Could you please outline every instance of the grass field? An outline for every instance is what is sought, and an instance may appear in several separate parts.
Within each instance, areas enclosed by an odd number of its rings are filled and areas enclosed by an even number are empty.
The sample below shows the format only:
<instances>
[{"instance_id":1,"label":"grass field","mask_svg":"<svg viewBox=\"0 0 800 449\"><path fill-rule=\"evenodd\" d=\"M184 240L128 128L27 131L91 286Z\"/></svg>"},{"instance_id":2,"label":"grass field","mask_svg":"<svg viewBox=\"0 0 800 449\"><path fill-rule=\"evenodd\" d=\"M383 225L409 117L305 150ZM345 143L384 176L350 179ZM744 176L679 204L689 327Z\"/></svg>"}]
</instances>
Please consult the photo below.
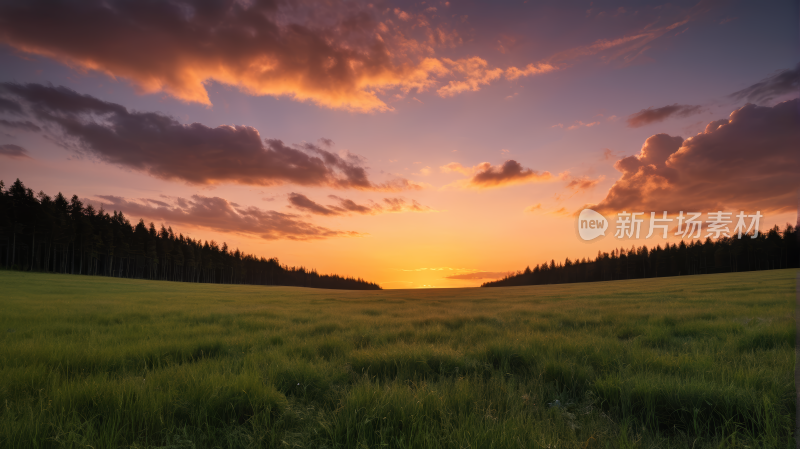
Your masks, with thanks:
<instances>
[{"instance_id":1,"label":"grass field","mask_svg":"<svg viewBox=\"0 0 800 449\"><path fill-rule=\"evenodd\" d=\"M615 448L794 447L795 388L794 384L795 270L581 284L484 289L398 290L363 292L139 281L94 277L0 272L0 447L185 448L234 447Z\"/></svg>"}]
</instances>

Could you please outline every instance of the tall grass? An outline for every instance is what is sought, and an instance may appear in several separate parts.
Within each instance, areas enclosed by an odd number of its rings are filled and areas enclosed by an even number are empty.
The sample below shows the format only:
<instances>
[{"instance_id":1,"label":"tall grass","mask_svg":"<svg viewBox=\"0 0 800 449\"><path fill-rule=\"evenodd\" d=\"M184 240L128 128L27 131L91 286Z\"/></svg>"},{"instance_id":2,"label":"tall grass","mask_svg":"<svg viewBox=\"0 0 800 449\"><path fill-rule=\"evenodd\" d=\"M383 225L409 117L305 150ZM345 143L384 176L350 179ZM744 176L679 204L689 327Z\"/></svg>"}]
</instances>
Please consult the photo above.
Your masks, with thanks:
<instances>
[{"instance_id":1,"label":"tall grass","mask_svg":"<svg viewBox=\"0 0 800 449\"><path fill-rule=\"evenodd\" d=\"M766 272L564 285L478 289L354 292L278 287L208 285L0 272L0 448L90 447L101 448L136 447L371 447L477 448L794 447L795 388L794 383L794 269Z\"/></svg>"}]
</instances>

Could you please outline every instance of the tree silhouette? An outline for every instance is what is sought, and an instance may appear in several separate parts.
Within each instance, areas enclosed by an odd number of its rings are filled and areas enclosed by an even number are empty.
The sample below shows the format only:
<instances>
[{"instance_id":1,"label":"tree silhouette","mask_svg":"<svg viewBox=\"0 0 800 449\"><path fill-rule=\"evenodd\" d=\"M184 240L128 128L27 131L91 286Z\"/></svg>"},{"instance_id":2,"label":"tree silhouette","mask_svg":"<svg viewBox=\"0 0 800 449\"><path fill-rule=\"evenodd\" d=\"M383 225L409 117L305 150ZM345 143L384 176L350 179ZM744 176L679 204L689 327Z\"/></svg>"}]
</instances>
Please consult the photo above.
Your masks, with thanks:
<instances>
[{"instance_id":1,"label":"tree silhouette","mask_svg":"<svg viewBox=\"0 0 800 449\"><path fill-rule=\"evenodd\" d=\"M97 211L90 205L85 205L76 194L68 201L60 192L52 198L42 192L36 195L18 179L8 189L0 179L0 255L5 269L174 281L182 282L299 286L336 289L380 289L379 285L358 278L318 274L315 270L281 265L277 258L265 258L229 248L227 244L192 239L163 226L158 230L153 222L148 225L140 219L135 226L120 210L110 214L102 209Z\"/></svg>"},{"instance_id":2,"label":"tree silhouette","mask_svg":"<svg viewBox=\"0 0 800 449\"><path fill-rule=\"evenodd\" d=\"M600 251L594 259L566 259L563 264L552 260L498 280L481 284L486 287L531 285L605 281L716 273L795 268L800 267L800 255L797 228L788 223L783 231L776 225L765 233L759 232L756 238L752 238L753 233L736 237L722 237L716 240L711 239L688 241L681 240L678 244L668 242L663 249L660 245L651 250L646 246L614 249L609 253Z\"/></svg>"}]
</instances>

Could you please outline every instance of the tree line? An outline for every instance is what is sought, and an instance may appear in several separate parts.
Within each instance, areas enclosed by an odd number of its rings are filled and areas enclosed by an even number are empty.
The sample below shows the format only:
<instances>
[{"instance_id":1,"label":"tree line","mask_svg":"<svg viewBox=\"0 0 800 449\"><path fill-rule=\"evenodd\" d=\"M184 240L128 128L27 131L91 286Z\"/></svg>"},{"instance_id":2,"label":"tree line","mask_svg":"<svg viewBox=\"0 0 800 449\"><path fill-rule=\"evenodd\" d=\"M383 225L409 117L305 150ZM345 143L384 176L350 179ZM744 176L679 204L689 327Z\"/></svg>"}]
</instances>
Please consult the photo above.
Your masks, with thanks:
<instances>
[{"instance_id":1,"label":"tree line","mask_svg":"<svg viewBox=\"0 0 800 449\"><path fill-rule=\"evenodd\" d=\"M788 223L783 231L776 225L765 233L759 233L753 238L754 231L747 235L720 238L716 240L707 239L668 244L650 249L646 246L615 249L611 253L598 251L597 257L572 260L568 258L562 263L552 260L507 276L500 280L483 283L482 287L514 286L604 281L715 273L794 268L800 266L797 228Z\"/></svg>"},{"instance_id":2,"label":"tree line","mask_svg":"<svg viewBox=\"0 0 800 449\"><path fill-rule=\"evenodd\" d=\"M15 270L185 282L296 286L337 289L369 290L380 289L379 285L362 279L335 275L323 275L303 267L290 267L280 264L277 258L268 259L229 248L226 244L196 240L173 231L171 227L157 229L153 223L147 225L141 218L135 226L121 211L106 212L85 204L74 194L69 201L60 192L52 198L41 191L36 195L18 179L8 189L0 179L0 256L5 269Z\"/></svg>"}]
</instances>

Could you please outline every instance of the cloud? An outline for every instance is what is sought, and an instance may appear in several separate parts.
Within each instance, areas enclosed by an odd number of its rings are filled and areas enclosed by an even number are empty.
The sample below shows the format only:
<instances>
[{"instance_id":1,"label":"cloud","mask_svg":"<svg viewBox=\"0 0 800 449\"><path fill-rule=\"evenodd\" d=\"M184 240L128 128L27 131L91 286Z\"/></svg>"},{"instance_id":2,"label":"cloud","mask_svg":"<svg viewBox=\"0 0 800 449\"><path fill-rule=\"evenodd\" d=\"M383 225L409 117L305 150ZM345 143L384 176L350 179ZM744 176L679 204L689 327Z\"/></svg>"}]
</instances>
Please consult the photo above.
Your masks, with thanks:
<instances>
[{"instance_id":1,"label":"cloud","mask_svg":"<svg viewBox=\"0 0 800 449\"><path fill-rule=\"evenodd\" d=\"M487 61L479 57L466 58L455 61L446 58L441 61L450 70L443 73L437 71L437 75L453 74L462 75L462 79L450 81L448 85L438 88L437 93L444 98L468 91L478 91L483 86L487 85L503 76L510 81L524 77L542 74L564 69L576 60L590 56L599 55L604 62L620 59L627 63L637 58L650 48L652 42L680 27L685 25L708 9L706 5L698 5L665 26L654 29L650 24L641 29L618 38L597 40L591 44L575 47L555 54L541 61L528 64L523 68L512 66L504 70L499 68L490 69ZM516 41L506 36L503 41L498 41L498 50L503 54ZM600 122L586 124L579 122L567 129L576 129L582 126L593 126Z\"/></svg>"},{"instance_id":2,"label":"cloud","mask_svg":"<svg viewBox=\"0 0 800 449\"><path fill-rule=\"evenodd\" d=\"M477 56L455 60L445 58L441 60L448 70L440 75L449 74L460 78L451 81L446 85L439 88L436 92L442 97L451 97L464 92L480 90L482 86L486 86L504 76L509 80L514 80L524 77L547 73L559 69L555 65L548 62L529 63L522 69L512 66L505 69L499 68L489 68L489 64L485 59Z\"/></svg>"},{"instance_id":3,"label":"cloud","mask_svg":"<svg viewBox=\"0 0 800 449\"><path fill-rule=\"evenodd\" d=\"M426 166L422 168L421 168L419 172L419 176L427 176L431 174L431 170L430 166Z\"/></svg>"},{"instance_id":4,"label":"cloud","mask_svg":"<svg viewBox=\"0 0 800 449\"><path fill-rule=\"evenodd\" d=\"M584 176L584 177L575 178L571 178L567 185L567 188L573 190L577 193L589 190L593 188L600 182L605 178L602 176L596 179L592 179Z\"/></svg>"},{"instance_id":5,"label":"cloud","mask_svg":"<svg viewBox=\"0 0 800 449\"><path fill-rule=\"evenodd\" d=\"M0 157L19 158L30 158L30 157L26 149L17 145L11 144L0 144Z\"/></svg>"},{"instance_id":6,"label":"cloud","mask_svg":"<svg viewBox=\"0 0 800 449\"><path fill-rule=\"evenodd\" d=\"M594 122L585 123L581 121L577 121L572 125L566 127L567 130L574 130L583 127L592 127L600 124L599 120ZM552 125L551 129L559 128L560 129L565 129L565 124L559 123L558 124Z\"/></svg>"},{"instance_id":7,"label":"cloud","mask_svg":"<svg viewBox=\"0 0 800 449\"><path fill-rule=\"evenodd\" d=\"M548 63L540 63L536 64L532 63L521 69L515 67L511 67L505 70L506 79L513 80L523 77L547 73L558 69L553 65Z\"/></svg>"},{"instance_id":8,"label":"cloud","mask_svg":"<svg viewBox=\"0 0 800 449\"><path fill-rule=\"evenodd\" d=\"M368 206L360 205L349 199L343 198L333 195L329 195L330 199L338 201L338 206L328 206L328 210L333 210L340 214L354 213L363 214L372 214L377 213L375 203Z\"/></svg>"},{"instance_id":9,"label":"cloud","mask_svg":"<svg viewBox=\"0 0 800 449\"><path fill-rule=\"evenodd\" d=\"M450 81L449 84L438 89L437 92L441 97L450 97L466 91L478 91L482 85L487 85L493 81L499 79L504 72L502 68L489 69L487 61L479 57L474 57L466 59L461 59L456 61L445 58L444 63L450 68L451 72L461 75L464 79Z\"/></svg>"},{"instance_id":10,"label":"cloud","mask_svg":"<svg viewBox=\"0 0 800 449\"><path fill-rule=\"evenodd\" d=\"M589 207L601 212L632 210L648 212L679 211L708 212L722 210L746 210L778 213L795 210L800 160L797 156L797 144L800 140L800 128L796 127L800 119L800 100L794 99L769 108L749 104L732 112L729 119L718 120L708 124L703 132L687 139L661 134L653 135L646 140L638 155L621 158L614 166L622 174L599 204Z\"/></svg>"},{"instance_id":11,"label":"cloud","mask_svg":"<svg viewBox=\"0 0 800 449\"><path fill-rule=\"evenodd\" d=\"M597 121L593 122L585 123L581 121L577 121L576 123L566 128L568 130L572 130L577 129L581 127L592 127L597 125L601 122Z\"/></svg>"},{"instance_id":12,"label":"cloud","mask_svg":"<svg viewBox=\"0 0 800 449\"><path fill-rule=\"evenodd\" d=\"M536 63L529 64L522 69L515 67L509 67L504 72L507 79L514 80L524 76L536 75L564 69L583 58L597 56L606 63L617 60L621 60L626 64L638 58L652 46L653 42L665 35L670 35L675 30L687 24L709 10L710 6L703 1L686 11L679 12L677 17L670 20L659 17L658 21L667 20L668 25L660 27L653 27L653 22L649 23L642 28L614 39L600 39L588 45L583 45L564 50ZM506 48L500 41L500 52L505 54ZM624 8L616 10L619 15ZM574 125L568 129L578 128ZM661 11L657 14L661 16Z\"/></svg>"},{"instance_id":13,"label":"cloud","mask_svg":"<svg viewBox=\"0 0 800 449\"><path fill-rule=\"evenodd\" d=\"M480 166L470 167L464 167L461 163L452 162L440 167L440 169L443 173L447 173L454 172L460 173L466 176L471 176L476 170ZM483 164L488 164L487 162Z\"/></svg>"},{"instance_id":14,"label":"cloud","mask_svg":"<svg viewBox=\"0 0 800 449\"><path fill-rule=\"evenodd\" d=\"M772 99L787 94L793 94L797 95L800 91L800 62L792 69L787 69L765 79L746 88L736 92L729 96L735 99L740 100L746 99L748 102L761 103L767 102Z\"/></svg>"},{"instance_id":15,"label":"cloud","mask_svg":"<svg viewBox=\"0 0 800 449\"><path fill-rule=\"evenodd\" d=\"M486 188L499 187L508 185L550 180L552 176L548 171L542 172L535 171L529 168L523 168L516 160L507 160L502 165L494 166L487 162L484 162L473 167L465 167L458 163L453 162L439 168L444 173L453 172L457 172L470 177L468 180L458 183L465 187L480 188Z\"/></svg>"},{"instance_id":16,"label":"cloud","mask_svg":"<svg viewBox=\"0 0 800 449\"><path fill-rule=\"evenodd\" d=\"M153 0L31 0L0 3L0 42L24 53L44 56L84 71L90 70L128 80L143 93L164 92L183 101L212 105L207 86L214 82L234 87L247 94L283 97L312 102L323 107L364 112L393 110L382 98L434 89L444 98L468 91L475 91L503 76L511 80L561 69L577 58L599 54L607 61L623 57L627 62L641 55L654 40L689 22L702 8L697 7L662 28L649 26L615 39L602 40L560 52L547 59L521 67L491 68L479 55L454 60L436 57L436 49L460 46L464 40L446 20L466 21L467 16L437 14L434 6L416 13L395 8L381 8L371 3L330 0L323 2L276 0L206 1L188 0L159 1ZM504 35L498 48L505 53L517 40ZM442 87L440 78L447 75L456 77Z\"/></svg>"},{"instance_id":17,"label":"cloud","mask_svg":"<svg viewBox=\"0 0 800 449\"><path fill-rule=\"evenodd\" d=\"M409 272L433 271L457 271L461 272L465 271L470 272L475 272L478 270L466 268L442 267L433 267L429 268L423 267L424 268L406 269L400 269L400 271Z\"/></svg>"},{"instance_id":18,"label":"cloud","mask_svg":"<svg viewBox=\"0 0 800 449\"><path fill-rule=\"evenodd\" d=\"M338 202L336 205L322 205L310 199L305 195L293 192L289 196L289 201L293 208L317 215L332 216L358 214L366 214L371 215L390 212L430 212L434 210L427 206L423 206L413 199L410 203L402 198L383 198L383 204L379 203L371 202L367 205L360 205L349 199L343 198L333 195L329 195L329 198Z\"/></svg>"},{"instance_id":19,"label":"cloud","mask_svg":"<svg viewBox=\"0 0 800 449\"><path fill-rule=\"evenodd\" d=\"M607 60L615 59L624 54L629 54L635 51L639 50L651 41L664 34L665 30L663 28L649 32L638 32L614 39L604 39L598 40L589 45L581 46L566 50L555 55L550 59L553 61L566 61L576 59L582 57L595 55L602 52L609 52L614 49L613 55L605 56Z\"/></svg>"},{"instance_id":20,"label":"cloud","mask_svg":"<svg viewBox=\"0 0 800 449\"><path fill-rule=\"evenodd\" d=\"M500 279L505 277L513 273L507 272L473 272L475 273L470 273L448 276L447 275L446 279L462 280L469 280L492 279Z\"/></svg>"},{"instance_id":21,"label":"cloud","mask_svg":"<svg viewBox=\"0 0 800 449\"><path fill-rule=\"evenodd\" d=\"M538 203L535 205L525 208L524 212L528 212L538 214L552 215L559 216L566 216L570 214L569 210L565 207L561 207L557 209L544 210L541 203ZM555 195L560 202L559 196L561 195Z\"/></svg>"},{"instance_id":22,"label":"cloud","mask_svg":"<svg viewBox=\"0 0 800 449\"><path fill-rule=\"evenodd\" d=\"M167 207L170 205L169 204L163 201L152 199L144 199L142 200L159 206ZM235 203L229 203L233 206L238 207L239 205Z\"/></svg>"},{"instance_id":23,"label":"cloud","mask_svg":"<svg viewBox=\"0 0 800 449\"><path fill-rule=\"evenodd\" d=\"M656 40L678 28L687 24L709 9L709 6L701 2L675 19L669 20L670 24L662 27L653 27L651 22L642 28L614 39L599 39L591 44L571 48L560 52L547 59L547 62L556 65L591 56L599 55L604 62L609 62L621 59L624 63L628 63L639 57L646 51L651 48L651 44ZM665 20L659 17L659 21Z\"/></svg>"},{"instance_id":24,"label":"cloud","mask_svg":"<svg viewBox=\"0 0 800 449\"><path fill-rule=\"evenodd\" d=\"M142 217L151 220L210 229L215 231L240 234L270 240L286 239L302 241L362 235L356 232L332 230L303 221L296 215L261 209L254 207L241 207L222 198L195 195L188 199L176 199L172 205L156 200L134 201L113 195L98 195L96 201L108 209L123 211L127 216Z\"/></svg>"},{"instance_id":25,"label":"cloud","mask_svg":"<svg viewBox=\"0 0 800 449\"><path fill-rule=\"evenodd\" d=\"M16 102L9 99L4 98L0 98L0 112L3 112L13 114L22 114L23 110L20 104Z\"/></svg>"},{"instance_id":26,"label":"cloud","mask_svg":"<svg viewBox=\"0 0 800 449\"><path fill-rule=\"evenodd\" d=\"M628 127L637 128L646 125L663 121L671 116L680 117L687 117L702 112L703 107L695 105L684 105L675 104L656 108L652 108L644 109L628 117L627 121Z\"/></svg>"},{"instance_id":27,"label":"cloud","mask_svg":"<svg viewBox=\"0 0 800 449\"><path fill-rule=\"evenodd\" d=\"M41 128L35 124L29 121L11 121L3 119L0 119L0 127L12 129L18 129L18 130L34 132L41 131Z\"/></svg>"},{"instance_id":28,"label":"cloud","mask_svg":"<svg viewBox=\"0 0 800 449\"><path fill-rule=\"evenodd\" d=\"M315 214L324 215L339 215L339 212L316 203L304 195L293 192L289 194L289 201L295 208Z\"/></svg>"},{"instance_id":29,"label":"cloud","mask_svg":"<svg viewBox=\"0 0 800 449\"><path fill-rule=\"evenodd\" d=\"M378 185L370 181L359 157L348 153L336 154L313 144L287 145L276 139L262 139L257 129L247 126L220 125L212 128L199 123L182 124L173 118L159 113L130 111L118 104L103 101L88 95L81 95L67 88L28 84L1 83L0 93L12 96L24 103L37 120L57 126L64 136L56 136L64 146L82 152L87 152L106 162L142 172L161 179L184 181L191 184L205 185L223 183L233 183L264 186L288 183L368 190L385 190L390 191L420 189L419 185L404 179L395 179Z\"/></svg>"},{"instance_id":30,"label":"cloud","mask_svg":"<svg viewBox=\"0 0 800 449\"><path fill-rule=\"evenodd\" d=\"M407 21L411 19L411 17L408 13L403 11L398 8L395 8L394 11L395 14L400 20Z\"/></svg>"},{"instance_id":31,"label":"cloud","mask_svg":"<svg viewBox=\"0 0 800 449\"><path fill-rule=\"evenodd\" d=\"M184 101L211 105L206 85L212 81L236 87L250 95L287 96L300 101L310 101L325 107L362 111L382 111L391 109L378 95L378 91L394 88L404 91L425 89L435 83L435 76L446 71L439 60L425 56L436 42L418 41L405 37L412 24L390 29L376 19L373 8L363 4L335 0L323 3L276 0L234 1L142 1L68 0L62 1L33 0L24 2L4 2L0 8L0 41L26 53L42 55L80 69L97 71L132 81L143 93L164 92ZM410 17L407 13L397 10L401 23ZM429 34L443 29L438 27L428 27Z\"/></svg>"},{"instance_id":32,"label":"cloud","mask_svg":"<svg viewBox=\"0 0 800 449\"><path fill-rule=\"evenodd\" d=\"M383 210L390 212L404 212L408 211L417 212L432 212L436 211L428 206L422 205L415 200L413 200L409 203L401 198L384 198L383 202L387 205L385 209L381 208Z\"/></svg>"}]
</instances>

